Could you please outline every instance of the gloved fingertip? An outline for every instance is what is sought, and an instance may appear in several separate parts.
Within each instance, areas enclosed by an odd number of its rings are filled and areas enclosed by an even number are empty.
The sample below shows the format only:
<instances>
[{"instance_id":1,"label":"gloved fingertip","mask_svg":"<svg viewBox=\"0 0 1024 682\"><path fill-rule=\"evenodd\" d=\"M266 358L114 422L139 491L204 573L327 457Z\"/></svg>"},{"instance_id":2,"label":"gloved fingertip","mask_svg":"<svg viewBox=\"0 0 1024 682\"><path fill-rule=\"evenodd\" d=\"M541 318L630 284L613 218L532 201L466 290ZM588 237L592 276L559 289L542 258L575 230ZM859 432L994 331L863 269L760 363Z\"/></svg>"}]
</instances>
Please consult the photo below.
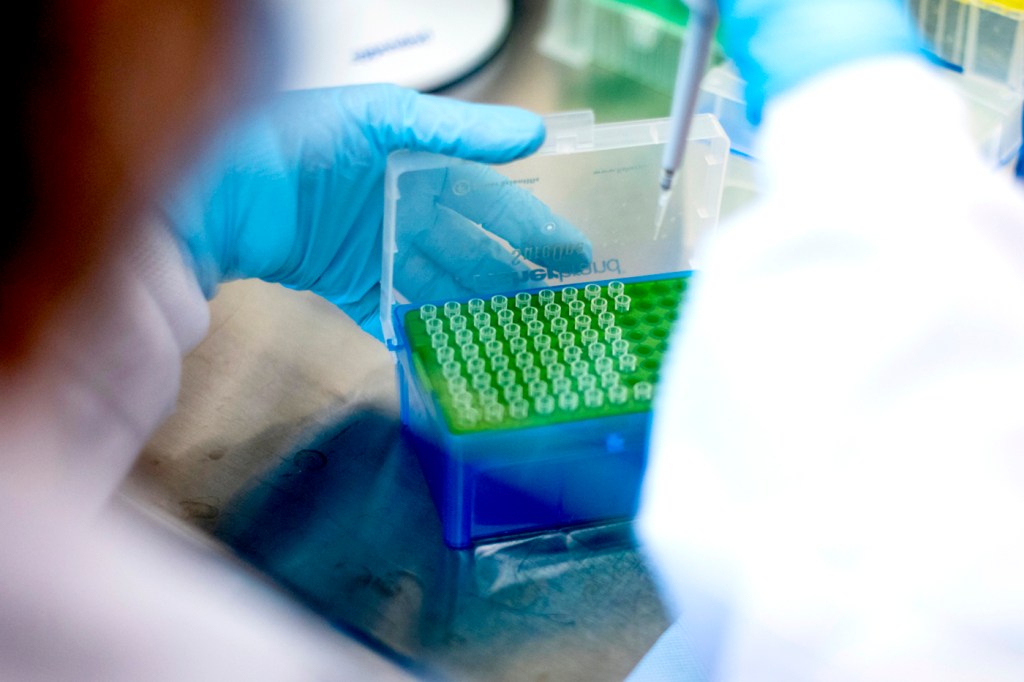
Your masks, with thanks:
<instances>
[{"instance_id":1,"label":"gloved fingertip","mask_svg":"<svg viewBox=\"0 0 1024 682\"><path fill-rule=\"evenodd\" d=\"M401 110L405 118L388 128L402 131L402 135L395 135L385 146L389 148L404 148L453 155L465 159L487 163L505 163L532 153L543 144L546 134L544 120L537 114L518 107L502 105L472 103L431 95L415 95Z\"/></svg>"},{"instance_id":2,"label":"gloved fingertip","mask_svg":"<svg viewBox=\"0 0 1024 682\"><path fill-rule=\"evenodd\" d=\"M525 142L519 156L527 155L536 151L543 144L546 137L546 128L543 117L535 113L524 109L509 108L510 114L509 119L509 137L518 137Z\"/></svg>"},{"instance_id":3,"label":"gloved fingertip","mask_svg":"<svg viewBox=\"0 0 1024 682\"><path fill-rule=\"evenodd\" d=\"M484 108L478 110L478 117L473 121L466 121L474 127L464 127L464 156L491 163L505 163L532 154L542 146L546 137L546 128L543 118L535 113L518 107L487 105L473 105Z\"/></svg>"}]
</instances>

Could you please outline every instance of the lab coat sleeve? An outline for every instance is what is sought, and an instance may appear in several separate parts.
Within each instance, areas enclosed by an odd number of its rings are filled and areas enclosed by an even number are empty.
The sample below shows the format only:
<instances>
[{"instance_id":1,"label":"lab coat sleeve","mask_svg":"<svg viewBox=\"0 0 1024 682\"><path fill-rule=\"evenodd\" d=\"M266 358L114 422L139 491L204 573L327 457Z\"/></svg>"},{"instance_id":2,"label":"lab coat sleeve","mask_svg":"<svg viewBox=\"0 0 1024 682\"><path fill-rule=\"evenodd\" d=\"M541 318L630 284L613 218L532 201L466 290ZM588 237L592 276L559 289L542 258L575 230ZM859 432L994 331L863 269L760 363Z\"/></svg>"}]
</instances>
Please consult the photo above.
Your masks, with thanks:
<instances>
[{"instance_id":1,"label":"lab coat sleeve","mask_svg":"<svg viewBox=\"0 0 1024 682\"><path fill-rule=\"evenodd\" d=\"M169 231L156 221L144 221L133 229L122 230L122 240L61 305L55 320L38 341L34 354L2 378L5 390L0 395L0 427L5 438L0 446L0 490L34 492L77 507L82 514L92 516L105 504L152 433L175 408L183 356L203 339L209 324L209 310L195 277Z\"/></svg>"},{"instance_id":2,"label":"lab coat sleeve","mask_svg":"<svg viewBox=\"0 0 1024 682\"><path fill-rule=\"evenodd\" d=\"M0 680L94 680L113 681L405 679L403 672L377 654L314 619L218 549L190 540L122 505L110 505L110 498L150 434L175 407L183 355L202 339L208 325L208 306L173 237L157 224L146 224L125 233L127 239L62 308L60 319L41 341L37 353L24 364L0 377Z\"/></svg>"},{"instance_id":3,"label":"lab coat sleeve","mask_svg":"<svg viewBox=\"0 0 1024 682\"><path fill-rule=\"evenodd\" d=\"M699 623L724 623L715 640L721 679L788 680L830 679L1020 680L1024 674L1024 321L1024 204L1015 185L984 167L974 152L961 106L922 62L901 57L861 62L820 76L771 103L765 113L762 153L768 188L763 202L709 239L663 377L639 528L663 583L681 613Z\"/></svg>"}]
</instances>

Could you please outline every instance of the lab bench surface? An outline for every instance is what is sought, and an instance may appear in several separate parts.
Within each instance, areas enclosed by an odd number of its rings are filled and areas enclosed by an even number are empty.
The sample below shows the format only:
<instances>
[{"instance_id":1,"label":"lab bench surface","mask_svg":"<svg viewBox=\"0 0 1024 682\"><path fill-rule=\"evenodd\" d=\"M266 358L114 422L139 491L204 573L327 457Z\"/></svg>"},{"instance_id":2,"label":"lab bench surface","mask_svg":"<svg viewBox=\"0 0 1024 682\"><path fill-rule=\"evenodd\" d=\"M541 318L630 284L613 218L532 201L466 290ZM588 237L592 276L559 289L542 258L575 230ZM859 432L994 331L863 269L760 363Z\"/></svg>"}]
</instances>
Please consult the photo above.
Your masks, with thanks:
<instances>
[{"instance_id":1,"label":"lab bench surface","mask_svg":"<svg viewBox=\"0 0 1024 682\"><path fill-rule=\"evenodd\" d=\"M574 529L454 550L443 546L439 522L420 470L398 427L394 366L387 351L323 299L248 280L225 285L211 304L212 322L208 338L186 358L178 410L148 444L124 487L125 494L182 521L189 529L217 538L343 632L388 653L424 675L456 679L616 680L625 677L669 623L627 523ZM471 100L518 105L543 113L591 107L599 122L666 116L669 97L612 74L573 69L543 57L534 49L547 3L521 1L509 43L489 66L444 93Z\"/></svg>"}]
</instances>

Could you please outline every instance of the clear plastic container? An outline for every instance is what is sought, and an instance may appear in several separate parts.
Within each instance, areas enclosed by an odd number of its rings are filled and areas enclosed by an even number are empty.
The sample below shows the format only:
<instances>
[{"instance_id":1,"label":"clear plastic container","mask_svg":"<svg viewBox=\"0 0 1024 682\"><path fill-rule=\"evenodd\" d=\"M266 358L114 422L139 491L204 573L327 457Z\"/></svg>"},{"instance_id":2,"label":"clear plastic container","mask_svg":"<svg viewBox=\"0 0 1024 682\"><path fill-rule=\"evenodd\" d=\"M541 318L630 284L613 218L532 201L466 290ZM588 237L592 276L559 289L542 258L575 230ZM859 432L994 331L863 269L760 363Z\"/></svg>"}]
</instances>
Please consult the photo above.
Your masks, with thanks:
<instances>
[{"instance_id":1,"label":"clear plastic container","mask_svg":"<svg viewBox=\"0 0 1024 682\"><path fill-rule=\"evenodd\" d=\"M959 73L941 69L940 74L953 85L966 103L971 136L984 159L993 167L1004 166L1013 162L1018 156L1022 142L1022 115L1024 111L1024 91L1013 89L1001 83L967 73Z\"/></svg>"},{"instance_id":2,"label":"clear plastic container","mask_svg":"<svg viewBox=\"0 0 1024 682\"><path fill-rule=\"evenodd\" d=\"M403 422L412 434L450 546L463 547L484 538L632 516L636 509L661 358L684 290L696 240L717 224L729 142L714 117L703 115L695 119L686 157L663 222L656 228L660 157L668 131L667 119L595 126L589 111L548 118L548 141L537 155L503 166L488 166L432 154L399 152L390 156L386 180L382 320L390 350L395 354Z\"/></svg>"},{"instance_id":3,"label":"clear plastic container","mask_svg":"<svg viewBox=\"0 0 1024 682\"><path fill-rule=\"evenodd\" d=\"M747 118L745 92L746 83L738 74L730 61L711 68L702 80L696 107L697 113L706 113L715 115L730 139L731 149L747 156L754 156L754 141L756 134L756 128Z\"/></svg>"},{"instance_id":4,"label":"clear plastic container","mask_svg":"<svg viewBox=\"0 0 1024 682\"><path fill-rule=\"evenodd\" d=\"M962 68L964 72L1005 84L1015 90L1024 90L1024 3L1020 0L907 0L911 14L929 46L940 59Z\"/></svg>"},{"instance_id":5,"label":"clear plastic container","mask_svg":"<svg viewBox=\"0 0 1024 682\"><path fill-rule=\"evenodd\" d=\"M664 93L672 94L689 12L680 0L551 0L544 28L538 43L538 49L548 57L577 68L595 66L632 79ZM712 49L711 62L716 63L722 60L722 49L716 44Z\"/></svg>"}]
</instances>

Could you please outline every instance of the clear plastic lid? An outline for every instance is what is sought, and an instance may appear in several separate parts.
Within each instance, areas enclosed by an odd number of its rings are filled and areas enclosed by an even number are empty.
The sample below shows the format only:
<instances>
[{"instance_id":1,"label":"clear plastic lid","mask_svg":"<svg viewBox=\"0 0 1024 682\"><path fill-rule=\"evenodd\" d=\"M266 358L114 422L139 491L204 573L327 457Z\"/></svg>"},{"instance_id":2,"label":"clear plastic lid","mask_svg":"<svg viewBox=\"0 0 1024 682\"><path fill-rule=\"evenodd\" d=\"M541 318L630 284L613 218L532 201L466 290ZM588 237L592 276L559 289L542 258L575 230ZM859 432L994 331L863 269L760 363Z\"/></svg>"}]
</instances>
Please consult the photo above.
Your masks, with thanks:
<instances>
[{"instance_id":1,"label":"clear plastic lid","mask_svg":"<svg viewBox=\"0 0 1024 682\"><path fill-rule=\"evenodd\" d=\"M381 315L386 338L395 342L392 308L407 303L418 304L585 282L669 273L692 269L695 244L702 234L716 227L730 143L713 115L699 115L694 120L683 166L677 174L665 218L657 225L661 153L669 132L668 119L594 125L592 112L574 112L547 117L548 140L537 154L508 164L495 166L420 152L396 152L389 157L385 189L384 242Z\"/></svg>"}]
</instances>

